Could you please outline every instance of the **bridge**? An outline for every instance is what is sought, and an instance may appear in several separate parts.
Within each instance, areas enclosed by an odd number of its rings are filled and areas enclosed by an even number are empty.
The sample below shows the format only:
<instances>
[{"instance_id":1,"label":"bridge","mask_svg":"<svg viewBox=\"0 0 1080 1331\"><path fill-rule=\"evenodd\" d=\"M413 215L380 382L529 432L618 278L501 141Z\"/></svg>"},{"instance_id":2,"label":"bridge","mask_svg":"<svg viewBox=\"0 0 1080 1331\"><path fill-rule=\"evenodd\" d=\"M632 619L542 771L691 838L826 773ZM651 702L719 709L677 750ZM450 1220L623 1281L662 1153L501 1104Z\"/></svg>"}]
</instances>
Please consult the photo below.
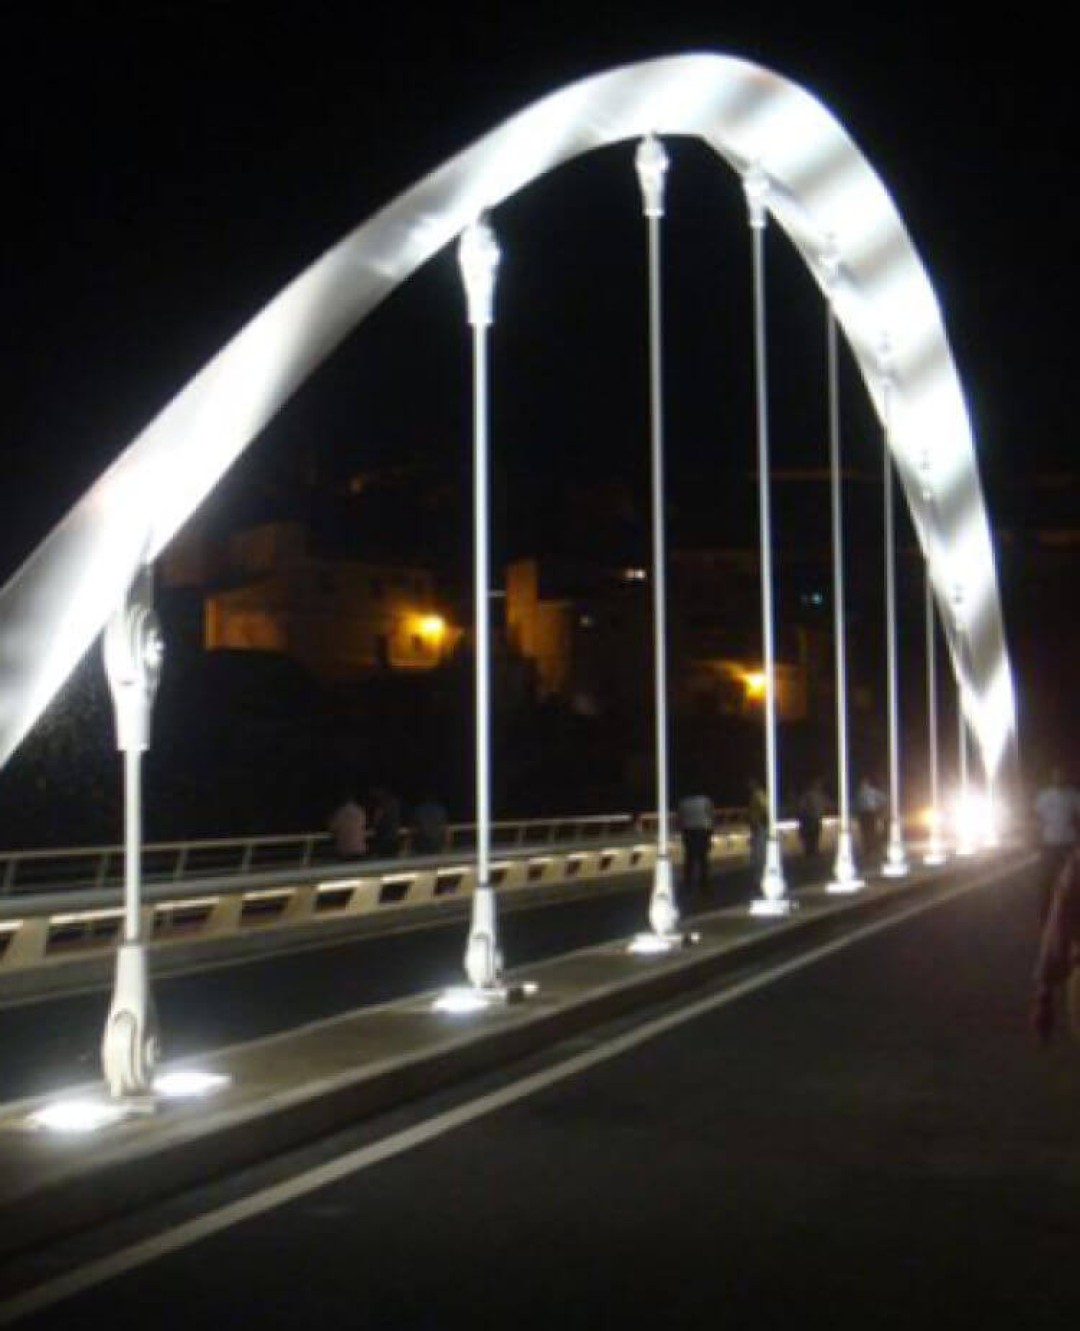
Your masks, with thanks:
<instances>
[{"instance_id":1,"label":"bridge","mask_svg":"<svg viewBox=\"0 0 1080 1331\"><path fill-rule=\"evenodd\" d=\"M933 288L885 186L826 107L783 76L729 56L693 55L656 60L594 76L535 103L424 179L318 259L244 328L126 449L0 592L0 763L10 758L92 643L102 637L124 763L126 818L123 847L1 856L0 997L24 1023L24 1078L0 1115L8 1187L0 1211L17 1274L0 1320L13 1320L95 1287L110 1259L73 1266L69 1281L36 1288L19 1265L34 1248L156 1205L220 1168L231 1172L422 1098L626 1021L651 1032L614 1045L630 1049L684 1020L656 1015L673 1001L704 1014L932 911L997 897L1030 874L1030 855L1002 842L991 818L1013 742L1015 710L990 537L964 395ZM473 354L476 823L453 831L445 854L357 865L332 863L318 834L237 845L143 845L140 771L164 649L153 606L152 563L260 430L357 323L436 252L457 240ZM648 249L656 808L640 822L605 814L500 826L490 808L489 340L494 334L498 206L538 176L591 149L633 143ZM738 178L745 195L755 294L753 344L759 494L765 783L760 843L741 810L723 811L713 838L713 883L704 901L685 900L667 768L661 227L668 160L664 140L697 135ZM829 337L839 805L821 862L800 863L779 799L770 513L765 238L770 222L786 232L822 293ZM888 843L880 864L858 855L848 777L843 543L835 366L838 336L845 338L881 428L885 507L889 760ZM896 677L893 480L897 480L925 562L928 640L943 633L960 703L961 808L946 846L935 733L930 743L934 822L925 841L903 803ZM156 988L247 968L262 978L254 1006L281 1008L272 977L311 960L340 978L364 950L379 975L356 1009L319 1007L269 1028L236 1024L206 1062L194 1059L199 1034L175 1026L173 1044L192 1053L161 1066ZM105 1089L87 1083L54 1101L35 1081L35 1054L85 991L99 990L116 967L102 1048ZM90 1160L47 1131L73 1127L76 1102L112 1142ZM438 961L403 970L402 947L424 937ZM464 943L464 984L446 969L445 938ZM590 1065L586 1055L569 1057L556 1081ZM974 827L970 811L980 791L987 821ZM515 916L544 938L530 949ZM206 857L237 854L227 868Z\"/></svg>"}]
</instances>

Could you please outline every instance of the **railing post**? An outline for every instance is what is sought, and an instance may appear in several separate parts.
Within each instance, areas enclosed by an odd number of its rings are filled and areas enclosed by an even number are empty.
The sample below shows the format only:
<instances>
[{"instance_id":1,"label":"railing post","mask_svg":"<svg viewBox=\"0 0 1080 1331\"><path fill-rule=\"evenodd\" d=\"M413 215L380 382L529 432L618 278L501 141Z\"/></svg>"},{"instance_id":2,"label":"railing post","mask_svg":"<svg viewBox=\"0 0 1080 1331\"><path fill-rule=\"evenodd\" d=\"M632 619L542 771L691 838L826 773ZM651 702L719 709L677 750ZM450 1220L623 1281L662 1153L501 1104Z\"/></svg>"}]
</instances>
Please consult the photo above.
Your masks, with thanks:
<instances>
[{"instance_id":1,"label":"railing post","mask_svg":"<svg viewBox=\"0 0 1080 1331\"><path fill-rule=\"evenodd\" d=\"M182 881L185 875L188 855L189 843L185 842L178 849L176 859L174 866L173 881Z\"/></svg>"}]
</instances>

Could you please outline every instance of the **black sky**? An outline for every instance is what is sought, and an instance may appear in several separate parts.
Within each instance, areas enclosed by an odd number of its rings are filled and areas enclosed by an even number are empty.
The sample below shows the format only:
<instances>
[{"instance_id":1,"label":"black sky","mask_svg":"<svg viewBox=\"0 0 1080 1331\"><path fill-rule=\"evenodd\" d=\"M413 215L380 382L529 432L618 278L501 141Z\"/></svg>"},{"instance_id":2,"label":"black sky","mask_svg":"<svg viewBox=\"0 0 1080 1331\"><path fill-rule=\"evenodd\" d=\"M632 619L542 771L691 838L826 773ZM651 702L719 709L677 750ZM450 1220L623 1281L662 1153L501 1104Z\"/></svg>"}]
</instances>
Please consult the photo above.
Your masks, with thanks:
<instances>
[{"instance_id":1,"label":"black sky","mask_svg":"<svg viewBox=\"0 0 1080 1331\"><path fill-rule=\"evenodd\" d=\"M347 3L142 3L136 7L100 2L6 11L1 126L5 183L0 261L0 451L7 483L0 577L6 577L119 450L247 318L329 244L500 119L570 80L626 61L696 49L746 55L807 86L835 111L891 188L936 286L972 411L990 501L1007 503L1020 471L1071 463L1075 231L1078 209L1069 153L1074 119L1070 44L1062 27L963 17L940 5L929 8L739 4L568 7L558 20L545 8L462 6L457 10ZM506 249L498 296L496 421L512 484L623 469L633 483L644 474L640 212L630 153L620 149L568 167L500 209L495 221ZM359 466L420 450L466 451L466 346L453 255L441 256L366 325L256 443L248 469L287 467L306 454ZM670 462L675 497L701 490L701 477L746 465L735 453L751 431L745 219L737 183L693 146L675 145L669 198ZM770 313L777 347L775 449L780 464L821 460L820 314L807 281L776 245Z\"/></svg>"}]
</instances>

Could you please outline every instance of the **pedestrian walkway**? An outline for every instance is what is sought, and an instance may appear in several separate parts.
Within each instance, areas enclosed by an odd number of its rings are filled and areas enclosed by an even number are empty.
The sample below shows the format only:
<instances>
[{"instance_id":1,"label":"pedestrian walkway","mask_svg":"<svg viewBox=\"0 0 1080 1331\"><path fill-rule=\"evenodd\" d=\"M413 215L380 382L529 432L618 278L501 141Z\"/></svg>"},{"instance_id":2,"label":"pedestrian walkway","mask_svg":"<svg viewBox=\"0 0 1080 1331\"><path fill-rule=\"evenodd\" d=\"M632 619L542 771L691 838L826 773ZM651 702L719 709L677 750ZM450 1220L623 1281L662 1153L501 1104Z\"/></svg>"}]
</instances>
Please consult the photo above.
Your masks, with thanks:
<instances>
[{"instance_id":1,"label":"pedestrian walkway","mask_svg":"<svg viewBox=\"0 0 1080 1331\"><path fill-rule=\"evenodd\" d=\"M745 906L716 910L691 920L698 941L666 954L643 956L628 953L627 940L594 947L514 972L513 982L537 985L536 995L465 1016L433 1011L434 994L420 994L375 1008L367 1008L248 1044L211 1052L197 1066L226 1080L215 1093L175 1100L160 1098L94 1134L57 1133L28 1125L41 1100L0 1106L0 1258L261 1160L437 1089L520 1058L599 1023L687 993L731 970L736 961L791 942L809 942L852 913L871 918L903 898L1016 873L1031 857L1011 851L898 880L876 882L859 894L832 897L819 887L800 890L790 916L772 920L752 917ZM193 1071L193 1059L167 1070Z\"/></svg>"}]
</instances>

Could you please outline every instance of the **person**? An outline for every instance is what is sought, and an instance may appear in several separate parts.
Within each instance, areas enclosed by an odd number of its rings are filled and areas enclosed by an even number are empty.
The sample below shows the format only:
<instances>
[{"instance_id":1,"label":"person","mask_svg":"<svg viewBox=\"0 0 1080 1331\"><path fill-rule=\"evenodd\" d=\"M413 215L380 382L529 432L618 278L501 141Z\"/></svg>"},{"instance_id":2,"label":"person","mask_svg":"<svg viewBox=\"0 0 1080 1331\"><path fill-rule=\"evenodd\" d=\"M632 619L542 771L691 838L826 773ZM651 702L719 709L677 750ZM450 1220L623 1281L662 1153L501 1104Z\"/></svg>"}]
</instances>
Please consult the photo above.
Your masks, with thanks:
<instances>
[{"instance_id":1,"label":"person","mask_svg":"<svg viewBox=\"0 0 1080 1331\"><path fill-rule=\"evenodd\" d=\"M401 825L400 801L388 789L380 787L374 793L370 849L371 855L377 859L393 858L398 855Z\"/></svg>"},{"instance_id":2,"label":"person","mask_svg":"<svg viewBox=\"0 0 1080 1331\"><path fill-rule=\"evenodd\" d=\"M1080 838L1080 793L1067 781L1061 767L1051 768L1047 783L1038 793L1034 802L1034 810L1039 828L1040 852L1040 919L1045 921L1057 881L1065 864Z\"/></svg>"},{"instance_id":3,"label":"person","mask_svg":"<svg viewBox=\"0 0 1080 1331\"><path fill-rule=\"evenodd\" d=\"M810 859L816 858L819 853L823 820L829 809L821 778L814 778L799 800L798 811L799 834L805 856Z\"/></svg>"},{"instance_id":4,"label":"person","mask_svg":"<svg viewBox=\"0 0 1080 1331\"><path fill-rule=\"evenodd\" d=\"M766 792L757 780L751 779L748 784L749 796L747 811L747 819L750 829L750 866L755 877L760 877L764 870L765 865L769 818L769 808Z\"/></svg>"},{"instance_id":5,"label":"person","mask_svg":"<svg viewBox=\"0 0 1080 1331\"><path fill-rule=\"evenodd\" d=\"M1074 1036L1080 1040L1080 845L1069 853L1054 885L1041 938L1034 977L1035 991L1031 1015L1033 1028L1041 1040L1049 1040L1055 1028L1058 999L1062 992L1069 993L1070 1023Z\"/></svg>"},{"instance_id":6,"label":"person","mask_svg":"<svg viewBox=\"0 0 1080 1331\"><path fill-rule=\"evenodd\" d=\"M868 863L878 858L882 842L883 818L886 806L886 797L868 776L863 776L855 795L854 808L860 831L860 841L864 863Z\"/></svg>"},{"instance_id":7,"label":"person","mask_svg":"<svg viewBox=\"0 0 1080 1331\"><path fill-rule=\"evenodd\" d=\"M367 833L367 820L364 808L350 791L336 808L329 819L328 828L334 839L335 851L339 858L347 860L363 857L366 851Z\"/></svg>"},{"instance_id":8,"label":"person","mask_svg":"<svg viewBox=\"0 0 1080 1331\"><path fill-rule=\"evenodd\" d=\"M443 805L436 800L426 799L415 806L412 815L412 823L411 850L417 854L437 854L442 852L445 847L447 828L447 814Z\"/></svg>"},{"instance_id":9,"label":"person","mask_svg":"<svg viewBox=\"0 0 1080 1331\"><path fill-rule=\"evenodd\" d=\"M715 819L715 809L711 800L705 795L686 796L679 802L678 815L684 850L683 869L683 889L687 895L706 888L708 884L708 865Z\"/></svg>"}]
</instances>

